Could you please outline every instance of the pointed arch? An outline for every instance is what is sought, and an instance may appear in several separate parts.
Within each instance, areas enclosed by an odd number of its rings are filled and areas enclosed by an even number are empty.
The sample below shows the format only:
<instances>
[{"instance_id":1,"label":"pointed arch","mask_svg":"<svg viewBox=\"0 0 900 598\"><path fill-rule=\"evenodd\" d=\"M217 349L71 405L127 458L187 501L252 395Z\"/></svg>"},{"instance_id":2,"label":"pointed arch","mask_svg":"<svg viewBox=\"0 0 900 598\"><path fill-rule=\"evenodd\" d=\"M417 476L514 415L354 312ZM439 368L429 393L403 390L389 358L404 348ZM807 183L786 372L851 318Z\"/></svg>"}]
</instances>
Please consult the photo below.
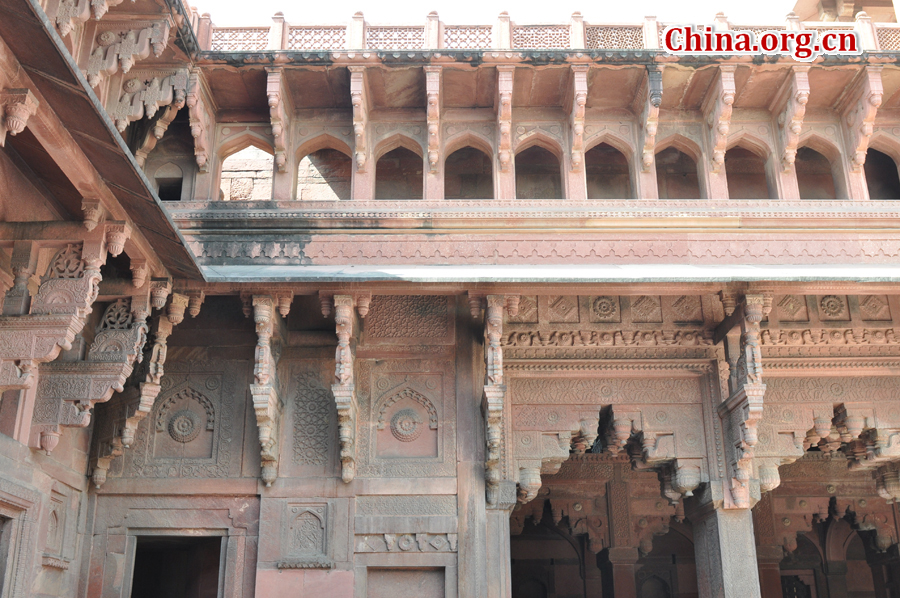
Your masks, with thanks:
<instances>
[{"instance_id":1,"label":"pointed arch","mask_svg":"<svg viewBox=\"0 0 900 598\"><path fill-rule=\"evenodd\" d=\"M539 130L535 130L517 141L514 151L516 155L532 147L537 146L546 150L556 156L560 163L561 169L564 163L564 153L560 141Z\"/></svg>"},{"instance_id":2,"label":"pointed arch","mask_svg":"<svg viewBox=\"0 0 900 598\"><path fill-rule=\"evenodd\" d=\"M801 198L825 199L831 196L835 199L846 199L848 195L848 188L843 167L841 151L838 145L832 140L814 131L810 131L801 136L798 146L798 156L795 162L795 170L797 175ZM817 173L807 176L803 171L802 150L805 148L815 151L826 159L830 166L832 188L828 189L827 180ZM827 197L817 197L823 195Z\"/></svg>"},{"instance_id":3,"label":"pointed arch","mask_svg":"<svg viewBox=\"0 0 900 598\"><path fill-rule=\"evenodd\" d=\"M374 155L376 162L385 154L397 148L402 147L416 154L420 157L424 157L424 151L420 142L402 133L396 133L379 141L375 146Z\"/></svg>"},{"instance_id":4,"label":"pointed arch","mask_svg":"<svg viewBox=\"0 0 900 598\"><path fill-rule=\"evenodd\" d=\"M594 136L590 137L585 146L585 153L597 146L604 143L616 149L624 155L631 165L635 149L632 143L624 137L609 129L605 129Z\"/></svg>"},{"instance_id":5,"label":"pointed arch","mask_svg":"<svg viewBox=\"0 0 900 598\"><path fill-rule=\"evenodd\" d=\"M272 182L275 168L274 147L271 139L249 128L224 141L218 146L216 154L216 179L218 183L220 198L224 200L272 200ZM230 171L226 166L226 162L230 157L251 147L253 147L271 156L271 160L266 159L266 164L259 163L252 171ZM255 175L254 172L270 171L268 177Z\"/></svg>"},{"instance_id":6,"label":"pointed arch","mask_svg":"<svg viewBox=\"0 0 900 598\"><path fill-rule=\"evenodd\" d=\"M673 133L656 143L654 153L658 154L667 149L673 147L692 158L695 162L699 164L703 154L699 145L693 140L680 133Z\"/></svg>"},{"instance_id":7,"label":"pointed arch","mask_svg":"<svg viewBox=\"0 0 900 598\"><path fill-rule=\"evenodd\" d=\"M739 131L729 138L726 147L727 151L736 147L740 147L753 153L764 160L768 160L772 152L770 145L764 140L746 131Z\"/></svg>"},{"instance_id":8,"label":"pointed arch","mask_svg":"<svg viewBox=\"0 0 900 598\"><path fill-rule=\"evenodd\" d=\"M884 153L893 159L896 164L900 165L900 142L894 137L881 130L877 130L873 134L869 142L868 147Z\"/></svg>"},{"instance_id":9,"label":"pointed arch","mask_svg":"<svg viewBox=\"0 0 900 598\"><path fill-rule=\"evenodd\" d=\"M302 143L295 151L297 164L305 157L310 154L323 149L331 149L339 152L351 158L353 157L353 152L348 143L328 133L323 133Z\"/></svg>"},{"instance_id":10,"label":"pointed arch","mask_svg":"<svg viewBox=\"0 0 900 598\"><path fill-rule=\"evenodd\" d=\"M864 168L865 177L870 199L900 199L900 142L895 138L881 131L876 131L870 141Z\"/></svg>"},{"instance_id":11,"label":"pointed arch","mask_svg":"<svg viewBox=\"0 0 900 598\"><path fill-rule=\"evenodd\" d=\"M217 155L220 164L230 156L242 150L252 146L274 156L274 147L273 140L262 135L254 131L248 129L223 141L217 148Z\"/></svg>"},{"instance_id":12,"label":"pointed arch","mask_svg":"<svg viewBox=\"0 0 900 598\"><path fill-rule=\"evenodd\" d=\"M444 144L444 160L453 153L466 147L472 147L481 151L489 157L493 159L495 151L492 142L484 136L470 130L466 130L449 137Z\"/></svg>"},{"instance_id":13,"label":"pointed arch","mask_svg":"<svg viewBox=\"0 0 900 598\"><path fill-rule=\"evenodd\" d=\"M840 161L841 153L840 149L835 142L822 135L815 131L808 131L801 136L798 147L808 147L816 151L824 156L833 164Z\"/></svg>"}]
</instances>

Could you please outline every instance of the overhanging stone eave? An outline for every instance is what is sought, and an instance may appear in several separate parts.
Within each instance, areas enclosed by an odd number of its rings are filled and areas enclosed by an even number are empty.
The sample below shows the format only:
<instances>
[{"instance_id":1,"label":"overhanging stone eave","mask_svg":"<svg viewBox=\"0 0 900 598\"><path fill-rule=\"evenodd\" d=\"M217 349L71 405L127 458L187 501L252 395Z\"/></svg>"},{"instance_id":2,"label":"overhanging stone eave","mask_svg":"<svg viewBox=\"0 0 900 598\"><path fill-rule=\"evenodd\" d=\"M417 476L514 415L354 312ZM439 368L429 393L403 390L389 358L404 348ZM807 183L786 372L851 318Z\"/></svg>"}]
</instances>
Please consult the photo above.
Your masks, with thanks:
<instances>
[{"instance_id":1,"label":"overhanging stone eave","mask_svg":"<svg viewBox=\"0 0 900 598\"><path fill-rule=\"evenodd\" d=\"M91 110L76 113L69 109L61 109L60 103L74 98L60 94L43 94L63 125L73 133L72 138L86 156L98 155L98 147L102 147L103 160L91 160L97 172L140 231L159 256L162 263L173 275L194 279L202 279L202 273L193 255L187 250L184 239L158 198L97 97L93 92L50 21L36 0L0 0L0 34L10 47L19 62L40 88L39 79L65 85L67 90ZM105 132L104 138L99 139L86 132L99 130ZM31 19L39 26L23 27L23 19Z\"/></svg>"},{"instance_id":2,"label":"overhanging stone eave","mask_svg":"<svg viewBox=\"0 0 900 598\"><path fill-rule=\"evenodd\" d=\"M204 278L211 283L355 283L376 282L474 284L489 283L534 284L699 283L757 282L836 283L859 284L900 282L900 266L860 264L822 265L683 265L661 264L608 265L534 265L414 265L402 266L226 265L200 265Z\"/></svg>"}]
</instances>

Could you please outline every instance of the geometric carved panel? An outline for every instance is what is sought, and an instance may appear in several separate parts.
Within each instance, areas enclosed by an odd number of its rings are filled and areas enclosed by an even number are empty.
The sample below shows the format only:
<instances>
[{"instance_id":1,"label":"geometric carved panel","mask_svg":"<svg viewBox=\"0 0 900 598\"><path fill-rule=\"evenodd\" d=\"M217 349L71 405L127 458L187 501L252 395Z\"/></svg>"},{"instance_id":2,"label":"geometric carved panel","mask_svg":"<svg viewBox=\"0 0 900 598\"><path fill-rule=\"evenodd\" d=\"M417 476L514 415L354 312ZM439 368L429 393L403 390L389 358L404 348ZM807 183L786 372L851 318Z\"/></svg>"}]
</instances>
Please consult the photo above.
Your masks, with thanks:
<instances>
[{"instance_id":1,"label":"geometric carved panel","mask_svg":"<svg viewBox=\"0 0 900 598\"><path fill-rule=\"evenodd\" d=\"M785 295L783 296L775 296L773 302L776 309L774 318L770 316L770 320L787 321L809 321L807 305L805 296L801 295Z\"/></svg>"},{"instance_id":2,"label":"geometric carved panel","mask_svg":"<svg viewBox=\"0 0 900 598\"><path fill-rule=\"evenodd\" d=\"M362 477L410 477L453 476L456 471L456 435L455 430L456 410L454 365L452 361L436 361L392 359L384 360L359 359L358 364L357 396L359 404L358 431L357 438L359 462L357 476Z\"/></svg>"},{"instance_id":3,"label":"geometric carved panel","mask_svg":"<svg viewBox=\"0 0 900 598\"><path fill-rule=\"evenodd\" d=\"M171 478L216 478L240 476L245 408L247 401L249 361L225 362L176 361L168 364L162 382L163 389L156 401L151 414L140 422L132 450L125 451L122 477Z\"/></svg>"},{"instance_id":4,"label":"geometric carved panel","mask_svg":"<svg viewBox=\"0 0 900 598\"><path fill-rule=\"evenodd\" d=\"M589 316L591 322L621 322L621 314L618 296L598 296L589 298L590 302Z\"/></svg>"},{"instance_id":5,"label":"geometric carved panel","mask_svg":"<svg viewBox=\"0 0 900 598\"><path fill-rule=\"evenodd\" d=\"M654 296L644 295L630 298L631 306L632 321L638 323L657 323L662 322L662 313L660 300L659 296Z\"/></svg>"},{"instance_id":6,"label":"geometric carved panel","mask_svg":"<svg viewBox=\"0 0 900 598\"><path fill-rule=\"evenodd\" d=\"M675 322L686 322L699 323L703 321L703 316L700 297L693 295L684 295L676 297L667 297L666 302L670 304L669 308L673 314Z\"/></svg>"},{"instance_id":7,"label":"geometric carved panel","mask_svg":"<svg viewBox=\"0 0 900 598\"><path fill-rule=\"evenodd\" d=\"M336 417L336 411L332 394L322 381L324 376L317 368L317 363L305 363L298 364L290 379L289 396L293 403L292 432L293 452L292 459L294 465L317 466L325 466L328 461L332 424Z\"/></svg>"},{"instance_id":8,"label":"geometric carved panel","mask_svg":"<svg viewBox=\"0 0 900 598\"><path fill-rule=\"evenodd\" d=\"M514 316L509 316L507 321L518 323L538 323L538 310L537 297L524 295L520 297L518 313Z\"/></svg>"},{"instance_id":9,"label":"geometric carved panel","mask_svg":"<svg viewBox=\"0 0 900 598\"><path fill-rule=\"evenodd\" d=\"M449 344L454 342L454 320L452 312L450 298L445 296L373 295L368 316L362 323L365 343L373 343L402 344L408 342L427 344Z\"/></svg>"},{"instance_id":10,"label":"geometric carved panel","mask_svg":"<svg viewBox=\"0 0 900 598\"><path fill-rule=\"evenodd\" d=\"M887 297L883 295L863 295L858 298L859 302L860 312L863 320L870 321L888 321L892 320Z\"/></svg>"},{"instance_id":11,"label":"geometric carved panel","mask_svg":"<svg viewBox=\"0 0 900 598\"><path fill-rule=\"evenodd\" d=\"M548 301L549 321L552 323L572 323L579 322L579 302L577 296L549 296Z\"/></svg>"}]
</instances>

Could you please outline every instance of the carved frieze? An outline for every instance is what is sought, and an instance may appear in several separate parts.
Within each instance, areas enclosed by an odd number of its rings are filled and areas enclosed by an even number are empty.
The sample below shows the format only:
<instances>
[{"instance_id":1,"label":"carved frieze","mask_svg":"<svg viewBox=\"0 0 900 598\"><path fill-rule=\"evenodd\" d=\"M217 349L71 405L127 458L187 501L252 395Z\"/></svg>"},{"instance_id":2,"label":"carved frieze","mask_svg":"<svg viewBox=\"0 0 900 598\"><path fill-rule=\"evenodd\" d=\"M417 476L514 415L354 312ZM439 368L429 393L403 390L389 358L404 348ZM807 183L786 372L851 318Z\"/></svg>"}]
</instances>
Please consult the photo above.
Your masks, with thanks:
<instances>
[{"instance_id":1,"label":"carved frieze","mask_svg":"<svg viewBox=\"0 0 900 598\"><path fill-rule=\"evenodd\" d=\"M171 24L167 19L145 23L137 22L120 23L120 27L104 28L97 34L96 47L91 54L83 71L91 87L97 87L105 76L112 75L121 68L122 74L127 74L137 61L147 58L152 52L156 58L161 55L167 44Z\"/></svg>"},{"instance_id":2,"label":"carved frieze","mask_svg":"<svg viewBox=\"0 0 900 598\"><path fill-rule=\"evenodd\" d=\"M354 145L354 154L357 172L365 173L368 155L368 116L369 108L368 87L365 75L365 67L359 66L349 66L350 76L350 84L351 102L353 111Z\"/></svg>"}]
</instances>

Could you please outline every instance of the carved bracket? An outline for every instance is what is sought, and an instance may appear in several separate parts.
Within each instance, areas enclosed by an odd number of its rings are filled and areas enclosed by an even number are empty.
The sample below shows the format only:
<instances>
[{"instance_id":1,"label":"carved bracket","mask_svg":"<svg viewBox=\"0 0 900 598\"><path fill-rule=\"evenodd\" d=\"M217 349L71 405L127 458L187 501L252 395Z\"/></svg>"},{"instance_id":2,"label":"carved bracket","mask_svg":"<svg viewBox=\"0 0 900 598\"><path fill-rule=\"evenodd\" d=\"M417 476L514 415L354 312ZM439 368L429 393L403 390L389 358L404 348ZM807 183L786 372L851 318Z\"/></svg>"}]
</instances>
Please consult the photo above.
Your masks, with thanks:
<instances>
[{"instance_id":1,"label":"carved bracket","mask_svg":"<svg viewBox=\"0 0 900 598\"><path fill-rule=\"evenodd\" d=\"M437 172L440 160L440 120L441 90L441 77L442 67L438 66L424 66L426 77L427 110L428 154L429 169L432 173Z\"/></svg>"},{"instance_id":2,"label":"carved bracket","mask_svg":"<svg viewBox=\"0 0 900 598\"><path fill-rule=\"evenodd\" d=\"M15 136L23 131L27 125L28 119L35 114L39 106L39 102L32 92L27 88L15 89L10 88L0 92L0 131L0 147L4 147L7 133L11 136Z\"/></svg>"},{"instance_id":3,"label":"carved bracket","mask_svg":"<svg viewBox=\"0 0 900 598\"><path fill-rule=\"evenodd\" d=\"M209 162L213 119L204 97L201 70L193 69L190 74L186 103L189 109L189 122L194 143L195 159L201 173L209 172Z\"/></svg>"},{"instance_id":4,"label":"carved bracket","mask_svg":"<svg viewBox=\"0 0 900 598\"><path fill-rule=\"evenodd\" d=\"M337 407L341 463L342 467L342 480L347 484L354 479L356 471L356 430L358 407L355 389L355 372L354 307L362 319L368 314L372 296L367 293L352 295L336 295L320 294L323 316L328 317L333 306L335 316L337 343L335 358L335 373L332 391Z\"/></svg>"},{"instance_id":5,"label":"carved bracket","mask_svg":"<svg viewBox=\"0 0 900 598\"><path fill-rule=\"evenodd\" d=\"M55 22L62 37L69 35L75 27L87 21L93 12L94 19L99 20L108 12L109 8L120 5L124 0L51 0L47 8L47 13Z\"/></svg>"},{"instance_id":6,"label":"carved bracket","mask_svg":"<svg viewBox=\"0 0 900 598\"><path fill-rule=\"evenodd\" d=\"M353 110L353 121L355 145L354 150L357 172L366 173L366 164L368 152L367 131L369 104L365 67L357 66L348 67L350 74L350 82L351 102Z\"/></svg>"},{"instance_id":7,"label":"carved bracket","mask_svg":"<svg viewBox=\"0 0 900 598\"><path fill-rule=\"evenodd\" d=\"M859 172L865 162L869 140L874 130L874 124L877 111L882 102L883 94L883 88L881 74L882 66L866 66L846 107L843 111L844 129L850 151L850 167L855 172Z\"/></svg>"},{"instance_id":8,"label":"carved bracket","mask_svg":"<svg viewBox=\"0 0 900 598\"><path fill-rule=\"evenodd\" d=\"M790 77L773 105L773 113L783 101L784 107L777 119L781 132L782 156L781 161L784 172L788 172L795 162L802 126L810 91L808 75L809 67L805 66L794 66Z\"/></svg>"},{"instance_id":9,"label":"carved bracket","mask_svg":"<svg viewBox=\"0 0 900 598\"><path fill-rule=\"evenodd\" d=\"M172 105L180 109L185 103L188 80L188 70L180 69L172 73L153 72L147 75L148 79L134 78L125 80L123 84L123 93L110 111L110 115L115 121L116 126L119 132L124 132L129 124L146 116L150 117L154 116L160 107Z\"/></svg>"},{"instance_id":10,"label":"carved bracket","mask_svg":"<svg viewBox=\"0 0 900 598\"><path fill-rule=\"evenodd\" d=\"M490 506L500 504L499 490L502 479L501 468L501 447L503 439L503 418L506 389L503 377L502 347L501 342L504 311L513 316L518 314L519 296L488 295L486 299L485 328L485 379L483 391L482 409L484 413L486 429L486 471L487 501ZM526 485L532 483L533 479L526 472ZM538 474L538 488L541 482Z\"/></svg>"},{"instance_id":11,"label":"carved bracket","mask_svg":"<svg viewBox=\"0 0 900 598\"><path fill-rule=\"evenodd\" d=\"M285 105L289 100L290 94L286 93L283 82L283 68L267 68L267 95L272 133L274 139L275 163L279 172L286 172L287 154L287 132L289 128L288 115L292 111Z\"/></svg>"},{"instance_id":12,"label":"carved bracket","mask_svg":"<svg viewBox=\"0 0 900 598\"><path fill-rule=\"evenodd\" d=\"M643 172L649 172L655 161L655 145L659 122L659 108L661 104L663 91L662 78L662 66L648 66L648 73L646 97L641 119L642 129L642 139L641 144L642 150L641 167Z\"/></svg>"},{"instance_id":13,"label":"carved bracket","mask_svg":"<svg viewBox=\"0 0 900 598\"><path fill-rule=\"evenodd\" d=\"M145 166L146 160L152 150L156 147L157 143L161 140L168 128L174 120L182 106L176 104L167 106L164 112L147 133L142 143L135 153L135 157L138 164L142 169Z\"/></svg>"},{"instance_id":14,"label":"carved bracket","mask_svg":"<svg viewBox=\"0 0 900 598\"><path fill-rule=\"evenodd\" d=\"M41 366L33 424L39 437L39 445L48 455L58 443L63 426L83 427L90 423L90 411L96 403L108 401L116 391L121 392L135 362L141 360L141 353L146 338L148 309L140 309L133 313L130 299L120 299L109 306L105 311L86 359L82 361L54 361Z\"/></svg>"},{"instance_id":15,"label":"carved bracket","mask_svg":"<svg viewBox=\"0 0 900 598\"><path fill-rule=\"evenodd\" d=\"M258 340L255 352L254 382L250 387L258 427L261 450L261 476L266 487L270 487L278 475L278 447L280 419L282 404L278 395L277 380L277 361L280 354L280 345L272 342L277 320L276 309L286 318L290 308L290 300L281 301L276 294L270 295L252 295L252 307Z\"/></svg>"},{"instance_id":16,"label":"carved bracket","mask_svg":"<svg viewBox=\"0 0 900 598\"><path fill-rule=\"evenodd\" d=\"M712 172L719 173L724 165L725 154L727 147L727 140L732 113L732 107L735 97L735 83L734 79L735 65L720 65L716 79L703 103L703 110L709 130L710 140L710 147L712 148L711 165Z\"/></svg>"},{"instance_id":17,"label":"carved bracket","mask_svg":"<svg viewBox=\"0 0 900 598\"><path fill-rule=\"evenodd\" d=\"M584 155L584 135L585 113L588 90L587 76L590 67L586 65L572 65L573 79L573 104L570 116L570 126L572 134L571 159L572 164L571 168L573 172L579 172L583 169Z\"/></svg>"},{"instance_id":18,"label":"carved bracket","mask_svg":"<svg viewBox=\"0 0 900 598\"><path fill-rule=\"evenodd\" d=\"M97 38L97 48L93 51L83 72L91 87L99 86L104 76L114 74L120 67L123 73L128 73L137 61L147 58L152 50L154 57L159 57L166 47L171 24L167 19L148 23L125 23L124 26L144 26L140 28L129 28L122 31L108 29L100 33Z\"/></svg>"},{"instance_id":19,"label":"carved bracket","mask_svg":"<svg viewBox=\"0 0 900 598\"><path fill-rule=\"evenodd\" d=\"M511 135L512 125L512 103L514 66L497 66L498 74L498 99L497 114L499 135L498 146L498 156L501 172L509 172L512 161L512 139Z\"/></svg>"}]
</instances>

